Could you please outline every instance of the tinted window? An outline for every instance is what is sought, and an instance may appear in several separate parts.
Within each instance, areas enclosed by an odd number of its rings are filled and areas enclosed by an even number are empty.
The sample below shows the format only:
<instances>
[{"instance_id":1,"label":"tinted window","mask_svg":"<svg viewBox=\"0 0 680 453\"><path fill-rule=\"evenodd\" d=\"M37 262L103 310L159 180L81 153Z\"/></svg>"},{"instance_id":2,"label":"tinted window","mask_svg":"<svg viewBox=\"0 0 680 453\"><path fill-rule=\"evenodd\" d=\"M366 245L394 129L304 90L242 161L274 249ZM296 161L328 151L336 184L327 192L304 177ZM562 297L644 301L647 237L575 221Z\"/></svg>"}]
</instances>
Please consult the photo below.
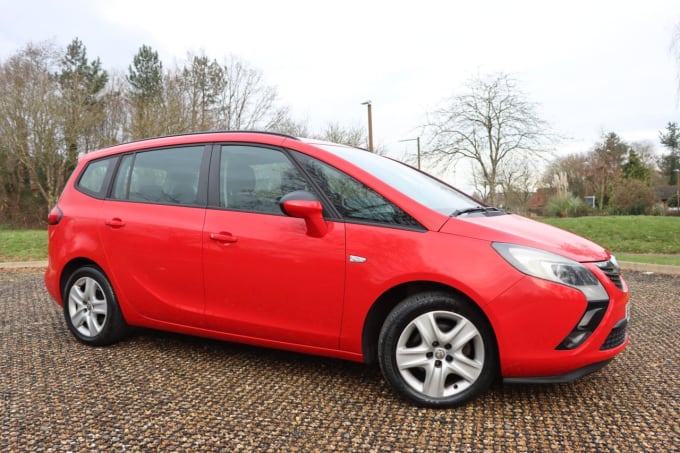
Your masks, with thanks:
<instances>
[{"instance_id":1,"label":"tinted window","mask_svg":"<svg viewBox=\"0 0 680 453\"><path fill-rule=\"evenodd\" d=\"M300 153L294 153L299 158L305 169L331 200L334 206L340 213L346 219L393 225L419 227L419 223L404 211L376 192L350 176L321 161Z\"/></svg>"},{"instance_id":2,"label":"tinted window","mask_svg":"<svg viewBox=\"0 0 680 453\"><path fill-rule=\"evenodd\" d=\"M282 214L278 204L279 199L287 193L298 190L309 190L308 185L299 171L281 151L253 146L226 145L221 148L220 169L220 206L225 208L265 213Z\"/></svg>"},{"instance_id":3,"label":"tinted window","mask_svg":"<svg viewBox=\"0 0 680 453\"><path fill-rule=\"evenodd\" d=\"M78 189L86 193L97 196L101 194L104 188L104 183L106 175L109 169L109 165L114 161L114 158L107 158L90 162L81 175L77 185Z\"/></svg>"},{"instance_id":4,"label":"tinted window","mask_svg":"<svg viewBox=\"0 0 680 453\"><path fill-rule=\"evenodd\" d=\"M167 204L196 205L198 201L198 183L204 146L195 146L147 151L125 156L121 162L114 183L112 198L126 200Z\"/></svg>"}]
</instances>

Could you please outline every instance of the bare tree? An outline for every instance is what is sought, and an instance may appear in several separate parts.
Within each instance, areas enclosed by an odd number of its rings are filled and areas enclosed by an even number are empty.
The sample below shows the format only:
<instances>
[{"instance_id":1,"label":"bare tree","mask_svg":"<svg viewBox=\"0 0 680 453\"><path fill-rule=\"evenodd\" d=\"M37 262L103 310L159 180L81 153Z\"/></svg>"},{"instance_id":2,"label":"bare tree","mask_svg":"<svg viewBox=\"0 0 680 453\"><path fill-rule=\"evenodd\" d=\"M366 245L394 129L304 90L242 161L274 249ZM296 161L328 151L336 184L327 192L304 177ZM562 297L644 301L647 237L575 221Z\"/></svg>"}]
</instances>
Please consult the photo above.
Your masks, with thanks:
<instances>
[{"instance_id":1,"label":"bare tree","mask_svg":"<svg viewBox=\"0 0 680 453\"><path fill-rule=\"evenodd\" d=\"M179 134L198 131L211 130L207 118L195 116L196 110L196 105L191 102L192 98L187 96L187 84L181 72L175 70L166 72L163 79L163 97L162 108L160 114L160 119L162 123L162 134Z\"/></svg>"},{"instance_id":2,"label":"bare tree","mask_svg":"<svg viewBox=\"0 0 680 453\"><path fill-rule=\"evenodd\" d=\"M94 137L96 141L94 148L98 149L126 141L132 139L128 133L131 113L125 95L127 84L126 77L121 71L110 73L109 81L102 97L104 117L97 127Z\"/></svg>"},{"instance_id":3,"label":"bare tree","mask_svg":"<svg viewBox=\"0 0 680 453\"><path fill-rule=\"evenodd\" d=\"M536 105L528 101L525 94L519 89L517 81L507 74L500 73L487 77L474 78L468 82L467 91L446 100L440 108L429 114L426 129L429 143L428 150L425 154L434 164L449 169L461 159L472 160L477 177L476 188L480 193L488 193L487 201L491 204L496 204L496 193L499 189L499 178L502 165L509 160L518 159L543 159L555 137L549 130L546 122L541 119L536 111Z\"/></svg>"},{"instance_id":4,"label":"bare tree","mask_svg":"<svg viewBox=\"0 0 680 453\"><path fill-rule=\"evenodd\" d=\"M291 115L286 115L286 116L274 125L273 125L271 129L273 132L277 132L293 136L300 137L311 137L312 135L309 129L308 123L306 120L300 121L293 119Z\"/></svg>"},{"instance_id":5,"label":"bare tree","mask_svg":"<svg viewBox=\"0 0 680 453\"><path fill-rule=\"evenodd\" d=\"M211 60L204 54L197 54L188 53L187 62L181 69L181 73L177 76L182 92L183 102L186 106L186 114L188 114L188 129L194 131L203 131L216 129L218 120L218 101L227 84L225 70L216 60Z\"/></svg>"},{"instance_id":6,"label":"bare tree","mask_svg":"<svg viewBox=\"0 0 680 453\"><path fill-rule=\"evenodd\" d=\"M14 159L27 171L31 187L39 193L49 207L55 204L67 177L70 164L64 144L60 118L61 108L57 79L54 74L59 60L59 50L51 43L36 44L29 44L23 50L12 56L0 67L0 135L3 146L12 153Z\"/></svg>"},{"instance_id":7,"label":"bare tree","mask_svg":"<svg viewBox=\"0 0 680 453\"><path fill-rule=\"evenodd\" d=\"M655 147L655 143L650 140L638 140L630 143L631 148L636 152L644 164L654 171L658 171L657 159L658 161L658 156Z\"/></svg>"},{"instance_id":8,"label":"bare tree","mask_svg":"<svg viewBox=\"0 0 680 453\"><path fill-rule=\"evenodd\" d=\"M262 73L237 57L232 56L225 59L222 68L224 72L224 85L217 98L218 118L218 127L227 130L235 130L272 129L286 118L288 110L277 106L278 95L275 87L266 85Z\"/></svg>"},{"instance_id":9,"label":"bare tree","mask_svg":"<svg viewBox=\"0 0 680 453\"><path fill-rule=\"evenodd\" d=\"M670 49L671 53L676 61L676 75L678 87L679 98L680 100L680 22L675 25L672 33Z\"/></svg>"},{"instance_id":10,"label":"bare tree","mask_svg":"<svg viewBox=\"0 0 680 453\"><path fill-rule=\"evenodd\" d=\"M499 169L498 178L498 183L504 198L504 208L517 212L526 212L530 198L534 192L538 181L536 176L539 172L535 161L529 158L518 158L503 162Z\"/></svg>"},{"instance_id":11,"label":"bare tree","mask_svg":"<svg viewBox=\"0 0 680 453\"><path fill-rule=\"evenodd\" d=\"M331 142L343 144L356 147L363 147L367 141L367 136L364 128L356 125L347 127L342 126L338 123L334 122L330 122L326 126L322 133L317 135L317 138Z\"/></svg>"},{"instance_id":12,"label":"bare tree","mask_svg":"<svg viewBox=\"0 0 680 453\"><path fill-rule=\"evenodd\" d=\"M555 175L562 175L566 176L569 192L579 198L587 196L591 196L595 194L595 188L593 182L591 160L587 154L583 153L574 153L559 158L549 165L542 182L547 186L554 187Z\"/></svg>"}]
</instances>

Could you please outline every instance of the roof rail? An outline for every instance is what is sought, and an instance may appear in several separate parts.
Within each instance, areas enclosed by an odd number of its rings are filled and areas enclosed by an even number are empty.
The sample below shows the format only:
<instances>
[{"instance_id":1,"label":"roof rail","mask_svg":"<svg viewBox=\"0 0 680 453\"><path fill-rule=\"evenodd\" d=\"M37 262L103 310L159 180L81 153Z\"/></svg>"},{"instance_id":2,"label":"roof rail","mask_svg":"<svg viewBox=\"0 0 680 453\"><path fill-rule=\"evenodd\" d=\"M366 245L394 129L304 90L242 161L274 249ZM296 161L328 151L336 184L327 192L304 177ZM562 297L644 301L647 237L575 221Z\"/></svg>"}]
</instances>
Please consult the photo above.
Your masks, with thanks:
<instances>
[{"instance_id":1,"label":"roof rail","mask_svg":"<svg viewBox=\"0 0 680 453\"><path fill-rule=\"evenodd\" d=\"M264 134L284 137L299 141L299 138L288 134L272 131L248 130L214 130L212 131L208 131L192 132L173 134L150 137L119 143L122 144L129 144L151 140L163 138L177 137L195 135L202 135L220 133L228 133L226 134L235 133L251 133Z\"/></svg>"}]
</instances>

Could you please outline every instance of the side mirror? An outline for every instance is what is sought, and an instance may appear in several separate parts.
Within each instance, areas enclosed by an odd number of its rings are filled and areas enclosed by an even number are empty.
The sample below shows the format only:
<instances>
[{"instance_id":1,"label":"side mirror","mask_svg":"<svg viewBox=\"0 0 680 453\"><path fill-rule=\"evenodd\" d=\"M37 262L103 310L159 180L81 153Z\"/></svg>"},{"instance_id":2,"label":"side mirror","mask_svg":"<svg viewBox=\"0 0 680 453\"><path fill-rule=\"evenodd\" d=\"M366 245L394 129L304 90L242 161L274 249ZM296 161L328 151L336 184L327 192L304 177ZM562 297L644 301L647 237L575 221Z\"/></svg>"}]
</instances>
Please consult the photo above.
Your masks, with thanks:
<instances>
[{"instance_id":1,"label":"side mirror","mask_svg":"<svg viewBox=\"0 0 680 453\"><path fill-rule=\"evenodd\" d=\"M321 203L314 194L304 191L295 191L282 196L279 202L279 206L283 213L291 217L300 218L305 220L308 235L314 237L322 237L326 235L328 231L328 227L323 217L323 207Z\"/></svg>"}]
</instances>

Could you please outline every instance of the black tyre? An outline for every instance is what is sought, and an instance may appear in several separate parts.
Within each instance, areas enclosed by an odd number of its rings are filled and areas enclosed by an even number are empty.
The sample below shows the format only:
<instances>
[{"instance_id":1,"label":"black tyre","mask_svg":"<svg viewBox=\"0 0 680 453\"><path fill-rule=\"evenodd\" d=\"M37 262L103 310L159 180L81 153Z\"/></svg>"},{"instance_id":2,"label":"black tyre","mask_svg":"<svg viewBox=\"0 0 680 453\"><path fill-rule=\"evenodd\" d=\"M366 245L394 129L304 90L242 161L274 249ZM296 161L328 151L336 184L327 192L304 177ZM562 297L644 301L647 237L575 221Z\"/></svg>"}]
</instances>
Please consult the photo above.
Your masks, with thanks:
<instances>
[{"instance_id":1,"label":"black tyre","mask_svg":"<svg viewBox=\"0 0 680 453\"><path fill-rule=\"evenodd\" d=\"M399 394L421 406L438 407L450 407L459 405L470 400L488 388L498 374L498 354L494 335L488 322L478 308L468 301L443 292L429 292L410 296L397 305L385 320L379 338L378 357L383 376Z\"/></svg>"},{"instance_id":2,"label":"black tyre","mask_svg":"<svg viewBox=\"0 0 680 453\"><path fill-rule=\"evenodd\" d=\"M85 266L76 270L70 277L64 289L63 298L63 309L66 322L70 330L80 342L94 346L101 346L114 343L119 340L125 335L127 328L116 299L115 294L107 278L97 267Z\"/></svg>"}]
</instances>

